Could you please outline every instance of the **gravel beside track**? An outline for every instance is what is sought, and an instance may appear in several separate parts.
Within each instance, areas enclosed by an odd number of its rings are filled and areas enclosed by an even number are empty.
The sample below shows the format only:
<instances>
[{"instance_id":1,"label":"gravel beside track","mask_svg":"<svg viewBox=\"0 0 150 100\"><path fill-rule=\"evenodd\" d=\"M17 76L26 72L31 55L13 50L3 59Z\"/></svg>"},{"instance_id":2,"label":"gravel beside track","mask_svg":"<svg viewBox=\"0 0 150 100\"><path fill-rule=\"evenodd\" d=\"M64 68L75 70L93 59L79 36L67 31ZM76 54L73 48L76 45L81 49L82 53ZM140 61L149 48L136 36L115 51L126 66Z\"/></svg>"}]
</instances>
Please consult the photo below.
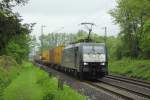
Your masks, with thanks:
<instances>
[{"instance_id":1,"label":"gravel beside track","mask_svg":"<svg viewBox=\"0 0 150 100\"><path fill-rule=\"evenodd\" d=\"M55 76L64 80L65 82L66 83L74 89L78 91L80 93L88 97L86 98L89 100L126 100L124 99L123 99L120 97L113 94L107 92L91 85L87 83L82 81L82 82L72 77L70 77L67 75L61 72L55 70L49 67L41 65L42 64L36 64L38 63L34 64L38 66L50 74L54 75Z\"/></svg>"},{"instance_id":2,"label":"gravel beside track","mask_svg":"<svg viewBox=\"0 0 150 100\"><path fill-rule=\"evenodd\" d=\"M127 100L133 100L132 96L130 96L129 92L124 91L117 88L113 87L109 85L107 85L103 83L88 83L91 84L93 86L97 87L97 88L105 90L107 92L114 94Z\"/></svg>"},{"instance_id":3,"label":"gravel beside track","mask_svg":"<svg viewBox=\"0 0 150 100\"><path fill-rule=\"evenodd\" d=\"M149 84L148 82L144 82L140 80L136 81L133 80L135 79L128 80L130 79L125 78L121 78L121 76L117 77L110 75L105 77L98 80L88 81L80 81L69 75L59 71L55 70L50 67L39 64L35 64L44 70L60 79L64 80L65 84L66 83L74 89L78 91L80 93L88 97L87 98L87 99L94 100L150 100L150 91Z\"/></svg>"},{"instance_id":4,"label":"gravel beside track","mask_svg":"<svg viewBox=\"0 0 150 100\"><path fill-rule=\"evenodd\" d=\"M100 83L101 82L105 84L109 85L116 88L124 90L133 94L133 98L134 97L136 97L134 95L137 95L137 97L133 99L135 99L138 100L136 99L141 100L150 100L150 89L148 88L147 88L133 84L122 81L116 80L110 78L104 77L106 78L100 79ZM143 99L139 99L139 97L145 97Z\"/></svg>"}]
</instances>

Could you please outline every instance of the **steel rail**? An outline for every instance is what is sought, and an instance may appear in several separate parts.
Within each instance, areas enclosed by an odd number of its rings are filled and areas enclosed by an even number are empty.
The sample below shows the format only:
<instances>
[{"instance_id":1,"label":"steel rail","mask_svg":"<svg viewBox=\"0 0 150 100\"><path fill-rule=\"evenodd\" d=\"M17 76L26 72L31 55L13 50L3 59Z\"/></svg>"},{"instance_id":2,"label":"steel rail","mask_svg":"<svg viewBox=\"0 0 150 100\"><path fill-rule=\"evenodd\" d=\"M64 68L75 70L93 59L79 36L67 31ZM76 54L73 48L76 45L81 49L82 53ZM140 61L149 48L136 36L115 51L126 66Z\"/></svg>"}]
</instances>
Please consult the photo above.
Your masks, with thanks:
<instances>
[{"instance_id":1,"label":"steel rail","mask_svg":"<svg viewBox=\"0 0 150 100\"><path fill-rule=\"evenodd\" d=\"M130 83L135 85L144 87L150 89L150 84L149 84L142 82L130 80L130 78L125 78L113 76L106 76L106 78L113 79L114 80L118 80L124 82Z\"/></svg>"},{"instance_id":2,"label":"steel rail","mask_svg":"<svg viewBox=\"0 0 150 100\"><path fill-rule=\"evenodd\" d=\"M123 99L130 100L134 100L132 97L124 95L120 93L107 88L93 83L91 82L85 82L88 84L92 86L102 90L109 93L113 94Z\"/></svg>"},{"instance_id":3,"label":"steel rail","mask_svg":"<svg viewBox=\"0 0 150 100\"><path fill-rule=\"evenodd\" d=\"M148 81L137 79L124 76L118 75L107 75L109 76L118 78L125 79L138 82L143 83L149 85L150 85L150 81Z\"/></svg>"},{"instance_id":4,"label":"steel rail","mask_svg":"<svg viewBox=\"0 0 150 100\"><path fill-rule=\"evenodd\" d=\"M143 92L138 92L131 89L128 89L124 87L120 86L116 84L116 85L110 83L102 80L100 80L98 81L108 85L118 88L122 89L131 93L137 95L141 97L144 97L150 99L150 95L142 93Z\"/></svg>"}]
</instances>

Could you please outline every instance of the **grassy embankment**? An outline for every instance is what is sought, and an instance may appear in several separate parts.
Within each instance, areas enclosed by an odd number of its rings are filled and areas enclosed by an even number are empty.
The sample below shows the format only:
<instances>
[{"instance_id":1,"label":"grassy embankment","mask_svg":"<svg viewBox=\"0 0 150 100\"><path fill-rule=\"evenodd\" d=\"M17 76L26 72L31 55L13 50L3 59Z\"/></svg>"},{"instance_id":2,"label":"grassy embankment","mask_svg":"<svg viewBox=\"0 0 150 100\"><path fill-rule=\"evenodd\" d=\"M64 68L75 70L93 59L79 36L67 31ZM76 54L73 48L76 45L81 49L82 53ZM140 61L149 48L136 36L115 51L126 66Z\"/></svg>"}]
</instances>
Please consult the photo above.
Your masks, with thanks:
<instances>
[{"instance_id":1,"label":"grassy embankment","mask_svg":"<svg viewBox=\"0 0 150 100\"><path fill-rule=\"evenodd\" d=\"M0 65L0 100L86 100L86 97L83 96L79 94L68 86L66 85L64 85L64 89L62 90L58 89L58 84L57 86L58 80L54 77L49 77L48 73L47 73L42 70L41 70L30 63L26 62L22 65L20 65L16 64L14 60L10 62L14 62L10 64L9 64L4 61L3 62L0 58L1 67ZM10 59L7 61L10 61L11 57ZM4 62L6 63L2 63Z\"/></svg>"},{"instance_id":2,"label":"grassy embankment","mask_svg":"<svg viewBox=\"0 0 150 100\"><path fill-rule=\"evenodd\" d=\"M109 72L112 74L118 74L127 76L132 77L133 77L146 80L150 80L150 60L138 60L126 58L126 59L121 60L117 61L110 61L109 66Z\"/></svg>"}]
</instances>

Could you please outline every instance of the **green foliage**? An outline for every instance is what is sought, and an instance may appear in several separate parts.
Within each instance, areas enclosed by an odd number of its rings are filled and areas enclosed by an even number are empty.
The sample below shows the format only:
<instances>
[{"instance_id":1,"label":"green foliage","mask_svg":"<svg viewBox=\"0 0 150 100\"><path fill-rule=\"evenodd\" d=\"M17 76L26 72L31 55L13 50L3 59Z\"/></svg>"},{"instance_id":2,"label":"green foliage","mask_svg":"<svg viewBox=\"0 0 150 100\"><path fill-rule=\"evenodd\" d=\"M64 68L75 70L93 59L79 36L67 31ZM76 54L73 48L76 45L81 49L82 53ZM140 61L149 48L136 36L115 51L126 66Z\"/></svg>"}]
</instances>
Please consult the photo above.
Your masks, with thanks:
<instances>
[{"instance_id":1,"label":"green foliage","mask_svg":"<svg viewBox=\"0 0 150 100\"><path fill-rule=\"evenodd\" d=\"M29 51L29 43L30 39L29 38L29 34L32 30L34 23L28 24L22 24L21 22L22 20L19 14L17 13L13 13L11 8L17 5L22 5L26 4L28 0L1 0L0 3L0 55L7 55L12 56L16 59L18 63L21 63L22 59L27 58Z\"/></svg>"},{"instance_id":2,"label":"green foliage","mask_svg":"<svg viewBox=\"0 0 150 100\"><path fill-rule=\"evenodd\" d=\"M75 40L72 42L74 42L86 39L88 35L88 33L82 30L79 30L75 35Z\"/></svg>"},{"instance_id":3,"label":"green foliage","mask_svg":"<svg viewBox=\"0 0 150 100\"><path fill-rule=\"evenodd\" d=\"M10 9L16 5L24 5L29 1L27 0L1 0L0 3L0 9L5 10L12 10ZM13 2L13 3L12 4L12 2Z\"/></svg>"},{"instance_id":4,"label":"green foliage","mask_svg":"<svg viewBox=\"0 0 150 100\"><path fill-rule=\"evenodd\" d=\"M43 46L43 50L47 50L47 49L56 47L57 46L62 45L64 46L70 44L82 42L88 42L89 40L87 39L88 35L88 33L82 30L79 30L76 34L62 33L49 33L48 35L44 35L40 37L40 41L42 38ZM104 42L104 37L100 36L96 34L92 33L90 37L90 42L95 42L99 43ZM39 50L41 50L41 46L40 45Z\"/></svg>"},{"instance_id":5,"label":"green foliage","mask_svg":"<svg viewBox=\"0 0 150 100\"><path fill-rule=\"evenodd\" d=\"M119 51L119 53L121 52L123 56L128 57L136 58L139 57L145 57L145 55L148 59L150 56L148 55L147 54L147 49L145 52L144 48L150 49L146 47L148 46L145 44L149 42L148 39L150 38L145 39L145 35L147 38L147 34L146 36L144 30L145 25L147 22L150 16L150 12L149 14L150 8L150 1L148 0L118 0L118 6L114 10L110 11L110 14L115 18L115 22L120 25L121 29L121 31L119 37L120 38L122 39L122 46L118 48L124 48L123 50ZM149 33L148 31L147 33Z\"/></svg>"},{"instance_id":6,"label":"green foliage","mask_svg":"<svg viewBox=\"0 0 150 100\"><path fill-rule=\"evenodd\" d=\"M1 71L0 75L0 79L4 81L9 81L9 82L14 78L15 78L20 70L20 67L19 66L13 58L8 56L0 56L0 71L1 69L0 73Z\"/></svg>"},{"instance_id":7,"label":"green foliage","mask_svg":"<svg viewBox=\"0 0 150 100\"><path fill-rule=\"evenodd\" d=\"M68 86L66 85L64 85L64 90L59 90L57 85L58 81L57 79L53 77L49 77L48 73L47 73L40 69L34 66L30 63L26 62L24 62L21 66L22 69L19 76L14 79L7 87L5 87L3 94L3 96L2 96L4 100L86 100L86 97L82 96Z\"/></svg>"},{"instance_id":8,"label":"green foliage","mask_svg":"<svg viewBox=\"0 0 150 100\"><path fill-rule=\"evenodd\" d=\"M28 59L29 50L30 50L29 46L30 38L28 35L26 35L22 34L24 35L21 35L17 36L12 38L14 39L11 39L11 40L8 44L6 48L6 54L11 56L15 58L18 63L21 63L23 59Z\"/></svg>"},{"instance_id":9,"label":"green foliage","mask_svg":"<svg viewBox=\"0 0 150 100\"><path fill-rule=\"evenodd\" d=\"M150 69L149 71L150 67L150 60L140 60L142 59L137 60L126 58L127 59L123 59L118 61L110 61L109 64L109 69L110 73L114 74L118 74L126 76L133 77L141 79L150 80Z\"/></svg>"},{"instance_id":10,"label":"green foliage","mask_svg":"<svg viewBox=\"0 0 150 100\"><path fill-rule=\"evenodd\" d=\"M106 45L108 49L107 52L108 50L108 55L110 59L115 59L119 56L116 55L119 53L116 54L118 46L120 42L120 39L113 36L109 36L111 37L107 37L107 40ZM101 39L101 40L105 41L102 39ZM100 39L99 38L99 40L100 40Z\"/></svg>"},{"instance_id":11,"label":"green foliage","mask_svg":"<svg viewBox=\"0 0 150 100\"><path fill-rule=\"evenodd\" d=\"M104 36L101 36L97 34L93 33L92 35L91 33L91 38L94 42L99 43L104 43Z\"/></svg>"},{"instance_id":12,"label":"green foliage","mask_svg":"<svg viewBox=\"0 0 150 100\"><path fill-rule=\"evenodd\" d=\"M85 42L90 42L103 43L104 41L104 37L102 36L97 35L99 34L92 33L89 38L89 41L88 38L88 33L86 31L80 30L74 35L74 41L72 42L76 43Z\"/></svg>"},{"instance_id":13,"label":"green foliage","mask_svg":"<svg viewBox=\"0 0 150 100\"><path fill-rule=\"evenodd\" d=\"M13 37L17 37L17 36L25 34L23 35L25 35L31 32L30 28L32 27L32 23L31 25L26 24L22 25L20 22L22 21L16 16L18 15L16 15L11 12L8 14L4 12L0 11L0 40L1 38L0 43L0 54L4 54L5 53L5 49L9 42Z\"/></svg>"},{"instance_id":14,"label":"green foliage","mask_svg":"<svg viewBox=\"0 0 150 100\"><path fill-rule=\"evenodd\" d=\"M11 81L17 77L21 69L20 67L12 57L6 56L0 56L0 100L2 100L2 97L4 89L11 83Z\"/></svg>"},{"instance_id":15,"label":"green foliage","mask_svg":"<svg viewBox=\"0 0 150 100\"><path fill-rule=\"evenodd\" d=\"M142 53L143 56L147 58L150 57L150 18L144 25L144 34L143 32L142 37L140 41L140 46Z\"/></svg>"},{"instance_id":16,"label":"green foliage","mask_svg":"<svg viewBox=\"0 0 150 100\"><path fill-rule=\"evenodd\" d=\"M21 76L19 76L14 80L13 81L5 90L4 93L4 100L42 100L42 96L43 94L41 89L36 82L38 80L36 76L36 72L34 70L36 69L24 69L20 75ZM42 74L39 78L43 76Z\"/></svg>"},{"instance_id":17,"label":"green foliage","mask_svg":"<svg viewBox=\"0 0 150 100\"><path fill-rule=\"evenodd\" d=\"M60 45L66 45L73 41L74 41L74 34L62 33L50 33L47 35L40 36L40 38L38 39L40 39L42 44L44 45L41 46L40 44L39 51L41 51L41 47L43 50L46 50L50 48L53 48Z\"/></svg>"},{"instance_id":18,"label":"green foliage","mask_svg":"<svg viewBox=\"0 0 150 100\"><path fill-rule=\"evenodd\" d=\"M19 62L21 61L22 58L19 56L23 53L20 46L12 41L8 44L7 48L7 52L9 56L10 55L14 58ZM19 61L19 60L20 60L20 61Z\"/></svg>"}]
</instances>

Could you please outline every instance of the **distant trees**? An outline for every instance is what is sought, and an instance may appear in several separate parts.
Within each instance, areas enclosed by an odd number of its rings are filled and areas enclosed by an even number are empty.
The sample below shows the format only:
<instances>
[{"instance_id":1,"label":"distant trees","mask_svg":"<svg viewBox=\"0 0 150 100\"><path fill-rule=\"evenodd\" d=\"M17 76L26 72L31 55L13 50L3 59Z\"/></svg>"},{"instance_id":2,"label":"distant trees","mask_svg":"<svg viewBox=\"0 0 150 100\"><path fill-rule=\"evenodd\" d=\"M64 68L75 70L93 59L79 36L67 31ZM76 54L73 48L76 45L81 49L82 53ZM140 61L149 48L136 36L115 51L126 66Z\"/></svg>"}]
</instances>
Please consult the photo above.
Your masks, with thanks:
<instances>
[{"instance_id":1,"label":"distant trees","mask_svg":"<svg viewBox=\"0 0 150 100\"><path fill-rule=\"evenodd\" d=\"M43 44L43 48L42 49L44 50L48 50L46 49L57 47L55 46L65 45L69 44L69 43L74 41L75 37L75 35L70 33L50 33L47 35L43 35L42 37L40 36L39 40L40 38L40 42L42 38ZM40 46L39 50L41 50L41 46Z\"/></svg>"},{"instance_id":2,"label":"distant trees","mask_svg":"<svg viewBox=\"0 0 150 100\"><path fill-rule=\"evenodd\" d=\"M87 40L88 34L88 33L82 30L79 30L76 34L66 33L49 33L48 35L44 35L43 38L43 51L46 50L53 48L57 46L61 46L60 45L66 46L73 43L85 42L86 38ZM107 39L107 46L109 54L109 58L114 59L118 57L122 58L121 57L122 53L120 51L118 52L119 49L117 48L121 48L119 47L123 45L119 42L122 41L117 37L112 36L108 36ZM104 41L105 37L103 36L97 35L99 34L92 33L90 37L92 41L93 42L100 43L104 43ZM39 49L40 51L41 49L41 45ZM41 53L41 51L38 52ZM41 36L40 39L41 41Z\"/></svg>"},{"instance_id":3,"label":"distant trees","mask_svg":"<svg viewBox=\"0 0 150 100\"><path fill-rule=\"evenodd\" d=\"M70 44L82 42L86 42L88 35L88 33L86 31L80 30L78 32L73 34L71 33L50 33L47 35L43 35L43 39L40 35L40 41L42 38L43 44L43 50L46 50L50 48L54 48L54 47L62 45L63 46ZM99 42L104 42L104 37L100 36L96 34L92 33L90 39L91 37L91 41L101 43ZM39 49L40 51L41 49L41 45Z\"/></svg>"},{"instance_id":4,"label":"distant trees","mask_svg":"<svg viewBox=\"0 0 150 100\"><path fill-rule=\"evenodd\" d=\"M117 8L113 9L110 13L114 18L115 19L115 23L119 24L121 28L121 33L120 31L119 37L121 40L121 45L119 44L117 48L118 48L117 50L119 54L117 54L118 56L118 58L126 57L139 58L137 57L149 58L150 56L150 48L149 50L150 44L149 37L150 29L149 31L150 25L149 26L150 22L150 1L148 0L118 0L118 4Z\"/></svg>"}]
</instances>

